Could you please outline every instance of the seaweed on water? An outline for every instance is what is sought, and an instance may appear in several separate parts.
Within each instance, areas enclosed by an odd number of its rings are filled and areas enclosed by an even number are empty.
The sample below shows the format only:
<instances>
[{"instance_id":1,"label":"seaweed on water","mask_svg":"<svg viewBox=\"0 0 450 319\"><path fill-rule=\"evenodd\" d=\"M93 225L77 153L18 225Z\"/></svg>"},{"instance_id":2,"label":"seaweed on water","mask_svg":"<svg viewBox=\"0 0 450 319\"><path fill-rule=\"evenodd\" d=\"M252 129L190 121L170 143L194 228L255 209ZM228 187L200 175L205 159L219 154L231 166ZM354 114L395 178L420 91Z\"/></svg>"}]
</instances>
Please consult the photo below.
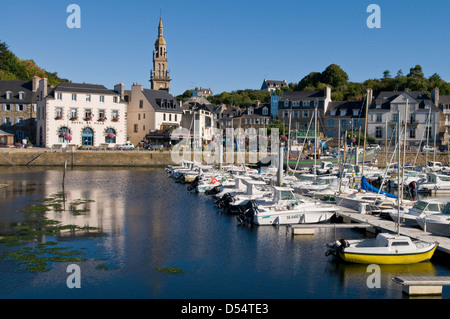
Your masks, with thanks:
<instances>
[{"instance_id":1,"label":"seaweed on water","mask_svg":"<svg viewBox=\"0 0 450 319\"><path fill-rule=\"evenodd\" d=\"M75 216L90 211L87 207L84 209L74 209L63 210L64 195L63 193L58 193L48 197L36 200L36 204L24 206L21 210L24 215L24 221L13 227L13 234L0 237L0 243L5 244L10 247L19 246L23 247L19 249L5 254L6 258L19 262L19 271L44 272L51 270L49 266L49 262L77 262L86 260L84 251L62 246L61 247L59 241L38 242L46 236L56 236L62 231L71 231L69 232L81 231L98 230L98 228L86 226L82 227L75 225L62 225L59 221L50 219L45 216L47 212L68 212ZM69 203L69 207L74 207L78 205L94 202L94 200L85 199L79 200ZM106 235L100 232L98 236Z\"/></svg>"},{"instance_id":2,"label":"seaweed on water","mask_svg":"<svg viewBox=\"0 0 450 319\"><path fill-rule=\"evenodd\" d=\"M184 273L184 272L181 268L171 267L156 267L156 270L160 272L172 274L175 274Z\"/></svg>"}]
</instances>

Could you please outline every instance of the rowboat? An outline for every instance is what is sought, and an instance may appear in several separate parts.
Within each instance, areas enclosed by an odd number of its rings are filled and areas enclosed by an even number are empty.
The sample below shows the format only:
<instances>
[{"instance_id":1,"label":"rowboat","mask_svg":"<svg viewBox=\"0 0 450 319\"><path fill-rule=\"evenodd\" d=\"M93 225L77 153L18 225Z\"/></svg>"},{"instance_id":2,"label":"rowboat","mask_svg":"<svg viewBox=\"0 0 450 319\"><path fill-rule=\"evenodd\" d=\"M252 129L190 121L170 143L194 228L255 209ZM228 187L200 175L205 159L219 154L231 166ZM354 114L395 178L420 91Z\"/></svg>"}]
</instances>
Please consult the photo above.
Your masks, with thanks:
<instances>
[{"instance_id":1,"label":"rowboat","mask_svg":"<svg viewBox=\"0 0 450 319\"><path fill-rule=\"evenodd\" d=\"M343 261L362 264L410 264L417 263L429 260L433 255L437 246L436 242L432 243L416 240L413 241L410 237L385 233L380 233L375 238L351 240L342 239L328 245L329 249L325 255L338 255Z\"/></svg>"}]
</instances>

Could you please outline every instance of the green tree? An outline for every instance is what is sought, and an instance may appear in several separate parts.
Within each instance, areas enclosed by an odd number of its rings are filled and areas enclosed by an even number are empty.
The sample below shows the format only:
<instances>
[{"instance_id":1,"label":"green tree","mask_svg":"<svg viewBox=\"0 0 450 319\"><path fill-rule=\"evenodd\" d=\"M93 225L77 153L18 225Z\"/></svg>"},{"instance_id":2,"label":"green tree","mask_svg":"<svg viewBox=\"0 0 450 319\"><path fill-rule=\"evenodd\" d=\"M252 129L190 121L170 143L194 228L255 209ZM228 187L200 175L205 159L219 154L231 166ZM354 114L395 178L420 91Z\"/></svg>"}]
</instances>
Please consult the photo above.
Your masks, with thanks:
<instances>
[{"instance_id":1,"label":"green tree","mask_svg":"<svg viewBox=\"0 0 450 319\"><path fill-rule=\"evenodd\" d=\"M333 88L337 88L345 85L348 81L348 76L346 72L339 66L335 64L331 64L322 72L321 77L321 82L331 85Z\"/></svg>"}]
</instances>

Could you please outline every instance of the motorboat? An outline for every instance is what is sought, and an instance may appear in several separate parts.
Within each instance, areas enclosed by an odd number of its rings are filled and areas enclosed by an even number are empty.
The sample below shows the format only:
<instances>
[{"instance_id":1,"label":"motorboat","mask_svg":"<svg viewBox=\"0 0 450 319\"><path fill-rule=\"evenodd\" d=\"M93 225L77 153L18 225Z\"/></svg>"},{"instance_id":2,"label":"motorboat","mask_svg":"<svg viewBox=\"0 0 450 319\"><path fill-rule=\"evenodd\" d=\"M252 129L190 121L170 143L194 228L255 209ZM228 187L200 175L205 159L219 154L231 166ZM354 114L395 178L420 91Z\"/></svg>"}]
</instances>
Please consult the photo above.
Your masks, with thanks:
<instances>
[{"instance_id":1,"label":"motorboat","mask_svg":"<svg viewBox=\"0 0 450 319\"><path fill-rule=\"evenodd\" d=\"M417 226L417 219L422 217L436 214L440 214L444 209L444 205L441 201L435 200L418 200L412 207L408 208L404 208L403 211L400 211L400 224L408 226ZM389 213L392 220L397 222L399 220L398 216L399 216L397 208L393 208Z\"/></svg>"},{"instance_id":2,"label":"motorboat","mask_svg":"<svg viewBox=\"0 0 450 319\"><path fill-rule=\"evenodd\" d=\"M194 190L198 193L204 193L208 190L220 185L221 186L234 186L235 184L235 180L229 176L228 176L224 174L214 174L212 175L208 175L202 178L200 174L200 180L195 184L195 188L191 186L192 190L196 189Z\"/></svg>"},{"instance_id":3,"label":"motorboat","mask_svg":"<svg viewBox=\"0 0 450 319\"><path fill-rule=\"evenodd\" d=\"M345 239L338 240L331 244L327 245L330 249L326 252L326 256L335 255L347 262L363 264L410 264L422 262L431 259L435 251L437 246L436 242L431 243L419 240L413 240L407 236L384 233L380 233L374 238L349 240Z\"/></svg>"},{"instance_id":4,"label":"motorboat","mask_svg":"<svg viewBox=\"0 0 450 319\"><path fill-rule=\"evenodd\" d=\"M434 172L430 173L427 173L427 178L425 182L417 183L418 192L424 192L438 194L450 194L450 176L445 174L441 174Z\"/></svg>"},{"instance_id":5,"label":"motorboat","mask_svg":"<svg viewBox=\"0 0 450 319\"><path fill-rule=\"evenodd\" d=\"M446 237L450 237L450 201L445 206L441 213L429 215L425 215L420 217L416 220L419 225L424 231L432 233L436 235L444 236Z\"/></svg>"},{"instance_id":6,"label":"motorboat","mask_svg":"<svg viewBox=\"0 0 450 319\"><path fill-rule=\"evenodd\" d=\"M318 201L314 201L310 199L302 198L294 195L292 188L286 187L274 187L274 200L271 202L265 202L254 200L250 201L251 205L247 210L238 216L238 220L242 223L250 223L258 225L284 225L299 224L324 223L330 220L335 214L338 209L336 205L328 204L324 204Z\"/></svg>"},{"instance_id":7,"label":"motorboat","mask_svg":"<svg viewBox=\"0 0 450 319\"><path fill-rule=\"evenodd\" d=\"M322 189L329 185L335 185L339 182L339 178L337 176L333 175L325 176L318 176L312 183L308 183L300 184L296 186L293 187L296 193L306 195L311 191Z\"/></svg>"},{"instance_id":8,"label":"motorboat","mask_svg":"<svg viewBox=\"0 0 450 319\"><path fill-rule=\"evenodd\" d=\"M339 193L340 195L347 194L347 195L358 192L358 191L350 186L350 181L346 178L340 180L336 180L336 183L329 184L324 187L311 190L306 194L307 196L325 201L335 201L334 196Z\"/></svg>"},{"instance_id":9,"label":"motorboat","mask_svg":"<svg viewBox=\"0 0 450 319\"><path fill-rule=\"evenodd\" d=\"M230 194L230 193L223 195L222 200L218 200L216 204L218 208L223 208L227 213L232 214L239 214L249 206L249 201L253 200L264 199L264 201L272 201L273 197L273 189L263 181L253 180L242 180L242 183L246 185L246 192L237 194Z\"/></svg>"},{"instance_id":10,"label":"motorboat","mask_svg":"<svg viewBox=\"0 0 450 319\"><path fill-rule=\"evenodd\" d=\"M252 178L248 176L239 175L234 177L235 182L234 185L230 186L225 186L221 187L221 191L219 193L215 194L214 195L214 199L217 200L221 198L227 193L229 193L233 195L244 193L247 191L247 185L242 181L247 180L253 180Z\"/></svg>"}]
</instances>

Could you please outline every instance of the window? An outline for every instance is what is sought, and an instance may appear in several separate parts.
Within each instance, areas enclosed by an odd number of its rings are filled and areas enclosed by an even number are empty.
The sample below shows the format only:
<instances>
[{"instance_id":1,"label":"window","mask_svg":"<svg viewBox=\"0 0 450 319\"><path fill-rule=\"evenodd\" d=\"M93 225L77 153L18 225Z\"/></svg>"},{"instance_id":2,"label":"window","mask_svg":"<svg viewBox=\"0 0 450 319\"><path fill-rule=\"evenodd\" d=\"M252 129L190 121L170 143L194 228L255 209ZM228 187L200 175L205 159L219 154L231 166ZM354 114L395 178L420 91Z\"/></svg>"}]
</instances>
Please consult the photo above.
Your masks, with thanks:
<instances>
[{"instance_id":1,"label":"window","mask_svg":"<svg viewBox=\"0 0 450 319\"><path fill-rule=\"evenodd\" d=\"M56 110L56 115L55 119L57 120L61 120L63 117L63 108L61 107L57 107Z\"/></svg>"},{"instance_id":2,"label":"window","mask_svg":"<svg viewBox=\"0 0 450 319\"><path fill-rule=\"evenodd\" d=\"M359 110L353 110L353 116L358 116L359 114Z\"/></svg>"},{"instance_id":3,"label":"window","mask_svg":"<svg viewBox=\"0 0 450 319\"><path fill-rule=\"evenodd\" d=\"M300 105L299 101L293 101L292 104L293 107L298 107Z\"/></svg>"},{"instance_id":4,"label":"window","mask_svg":"<svg viewBox=\"0 0 450 319\"><path fill-rule=\"evenodd\" d=\"M172 114L169 114L169 121L172 121Z\"/></svg>"},{"instance_id":5,"label":"window","mask_svg":"<svg viewBox=\"0 0 450 319\"><path fill-rule=\"evenodd\" d=\"M77 113L77 109L75 108L71 108L70 113L70 119L72 120L76 120L78 118Z\"/></svg>"},{"instance_id":6,"label":"window","mask_svg":"<svg viewBox=\"0 0 450 319\"><path fill-rule=\"evenodd\" d=\"M12 95L12 92L11 91L7 91L6 94L6 99L9 99L7 100L11 99Z\"/></svg>"},{"instance_id":7,"label":"window","mask_svg":"<svg viewBox=\"0 0 450 319\"><path fill-rule=\"evenodd\" d=\"M163 113L163 121L166 121L166 115L167 114ZM196 114L197 116L199 115L197 114Z\"/></svg>"},{"instance_id":8,"label":"window","mask_svg":"<svg viewBox=\"0 0 450 319\"><path fill-rule=\"evenodd\" d=\"M119 116L118 110L112 110L112 116L113 120L118 120Z\"/></svg>"},{"instance_id":9,"label":"window","mask_svg":"<svg viewBox=\"0 0 450 319\"><path fill-rule=\"evenodd\" d=\"M174 115L175 119L173 120L177 121L177 114ZM145 119L145 115L144 113L144 117Z\"/></svg>"},{"instance_id":10,"label":"window","mask_svg":"<svg viewBox=\"0 0 450 319\"><path fill-rule=\"evenodd\" d=\"M138 120L141 120L141 114L139 112L138 116Z\"/></svg>"},{"instance_id":11,"label":"window","mask_svg":"<svg viewBox=\"0 0 450 319\"><path fill-rule=\"evenodd\" d=\"M22 92L19 92L19 100L23 100L24 98L24 92L20 91Z\"/></svg>"},{"instance_id":12,"label":"window","mask_svg":"<svg viewBox=\"0 0 450 319\"><path fill-rule=\"evenodd\" d=\"M8 126L12 126L12 118L10 117L4 117L3 120L2 125Z\"/></svg>"},{"instance_id":13,"label":"window","mask_svg":"<svg viewBox=\"0 0 450 319\"><path fill-rule=\"evenodd\" d=\"M414 128L409 128L409 137L411 138L415 138L416 136L416 129Z\"/></svg>"},{"instance_id":14,"label":"window","mask_svg":"<svg viewBox=\"0 0 450 319\"><path fill-rule=\"evenodd\" d=\"M91 95L86 95L86 102L91 102Z\"/></svg>"},{"instance_id":15,"label":"window","mask_svg":"<svg viewBox=\"0 0 450 319\"><path fill-rule=\"evenodd\" d=\"M72 98L71 96L72 101L76 101L77 99L77 94L72 94Z\"/></svg>"},{"instance_id":16,"label":"window","mask_svg":"<svg viewBox=\"0 0 450 319\"><path fill-rule=\"evenodd\" d=\"M289 112L285 111L284 113L283 111L283 116L284 118L288 118L289 116Z\"/></svg>"},{"instance_id":17,"label":"window","mask_svg":"<svg viewBox=\"0 0 450 319\"><path fill-rule=\"evenodd\" d=\"M139 108L142 109L143 107L143 100L140 100L139 103Z\"/></svg>"},{"instance_id":18,"label":"window","mask_svg":"<svg viewBox=\"0 0 450 319\"><path fill-rule=\"evenodd\" d=\"M381 126L377 126L376 128L375 135L376 138L380 138L384 137L382 135L383 128Z\"/></svg>"},{"instance_id":19,"label":"window","mask_svg":"<svg viewBox=\"0 0 450 319\"><path fill-rule=\"evenodd\" d=\"M393 114L393 120L391 120L395 123L399 122L398 121L398 114Z\"/></svg>"},{"instance_id":20,"label":"window","mask_svg":"<svg viewBox=\"0 0 450 319\"><path fill-rule=\"evenodd\" d=\"M104 114L106 114L104 109L99 109L98 112L99 121L103 121L106 120L106 115Z\"/></svg>"},{"instance_id":21,"label":"window","mask_svg":"<svg viewBox=\"0 0 450 319\"><path fill-rule=\"evenodd\" d=\"M21 126L25 126L25 121L24 117L17 117L16 120L16 125Z\"/></svg>"},{"instance_id":22,"label":"window","mask_svg":"<svg viewBox=\"0 0 450 319\"><path fill-rule=\"evenodd\" d=\"M334 120L330 119L329 121L328 119L328 126L330 127L334 127ZM328 136L331 137L333 136Z\"/></svg>"},{"instance_id":23,"label":"window","mask_svg":"<svg viewBox=\"0 0 450 319\"><path fill-rule=\"evenodd\" d=\"M92 119L93 116L92 111L91 109L85 109L85 118L88 119Z\"/></svg>"},{"instance_id":24,"label":"window","mask_svg":"<svg viewBox=\"0 0 450 319\"><path fill-rule=\"evenodd\" d=\"M294 111L294 118L299 118L299 112L298 111ZM267 115L269 114L264 114L264 113L263 111L263 115ZM266 111L265 113L267 113Z\"/></svg>"},{"instance_id":25,"label":"window","mask_svg":"<svg viewBox=\"0 0 450 319\"><path fill-rule=\"evenodd\" d=\"M113 128L109 128L104 132L106 133L105 138L105 143L116 143L116 132Z\"/></svg>"},{"instance_id":26,"label":"window","mask_svg":"<svg viewBox=\"0 0 450 319\"><path fill-rule=\"evenodd\" d=\"M99 97L99 101L103 103L104 102L104 98L106 98L102 95L100 96Z\"/></svg>"},{"instance_id":27,"label":"window","mask_svg":"<svg viewBox=\"0 0 450 319\"><path fill-rule=\"evenodd\" d=\"M335 116L336 115L336 111L330 111L330 116Z\"/></svg>"},{"instance_id":28,"label":"window","mask_svg":"<svg viewBox=\"0 0 450 319\"><path fill-rule=\"evenodd\" d=\"M262 113L264 115L268 115L268 109L265 107L264 106ZM297 103L298 105L298 102Z\"/></svg>"},{"instance_id":29,"label":"window","mask_svg":"<svg viewBox=\"0 0 450 319\"><path fill-rule=\"evenodd\" d=\"M66 127L61 127L58 132L58 143L63 143L67 141L69 141L69 136L70 132L68 128Z\"/></svg>"},{"instance_id":30,"label":"window","mask_svg":"<svg viewBox=\"0 0 450 319\"><path fill-rule=\"evenodd\" d=\"M309 118L309 112L308 111L304 111L303 114L303 118Z\"/></svg>"},{"instance_id":31,"label":"window","mask_svg":"<svg viewBox=\"0 0 450 319\"><path fill-rule=\"evenodd\" d=\"M56 96L57 100L62 100L62 93L57 93Z\"/></svg>"},{"instance_id":32,"label":"window","mask_svg":"<svg viewBox=\"0 0 450 319\"><path fill-rule=\"evenodd\" d=\"M347 111L345 110L341 110L340 112L340 116L346 116Z\"/></svg>"},{"instance_id":33,"label":"window","mask_svg":"<svg viewBox=\"0 0 450 319\"><path fill-rule=\"evenodd\" d=\"M376 117L376 122L382 122L382 114L377 114Z\"/></svg>"},{"instance_id":34,"label":"window","mask_svg":"<svg viewBox=\"0 0 450 319\"><path fill-rule=\"evenodd\" d=\"M310 102L308 101L303 101L302 104L302 106L307 107L305 106L310 106Z\"/></svg>"},{"instance_id":35,"label":"window","mask_svg":"<svg viewBox=\"0 0 450 319\"><path fill-rule=\"evenodd\" d=\"M113 103L118 103L118 97L114 96L113 99Z\"/></svg>"},{"instance_id":36,"label":"window","mask_svg":"<svg viewBox=\"0 0 450 319\"><path fill-rule=\"evenodd\" d=\"M10 104L3 104L3 110L6 111L11 111L12 109L12 105Z\"/></svg>"},{"instance_id":37,"label":"window","mask_svg":"<svg viewBox=\"0 0 450 319\"><path fill-rule=\"evenodd\" d=\"M134 132L137 133L138 131L138 124L134 124Z\"/></svg>"}]
</instances>

